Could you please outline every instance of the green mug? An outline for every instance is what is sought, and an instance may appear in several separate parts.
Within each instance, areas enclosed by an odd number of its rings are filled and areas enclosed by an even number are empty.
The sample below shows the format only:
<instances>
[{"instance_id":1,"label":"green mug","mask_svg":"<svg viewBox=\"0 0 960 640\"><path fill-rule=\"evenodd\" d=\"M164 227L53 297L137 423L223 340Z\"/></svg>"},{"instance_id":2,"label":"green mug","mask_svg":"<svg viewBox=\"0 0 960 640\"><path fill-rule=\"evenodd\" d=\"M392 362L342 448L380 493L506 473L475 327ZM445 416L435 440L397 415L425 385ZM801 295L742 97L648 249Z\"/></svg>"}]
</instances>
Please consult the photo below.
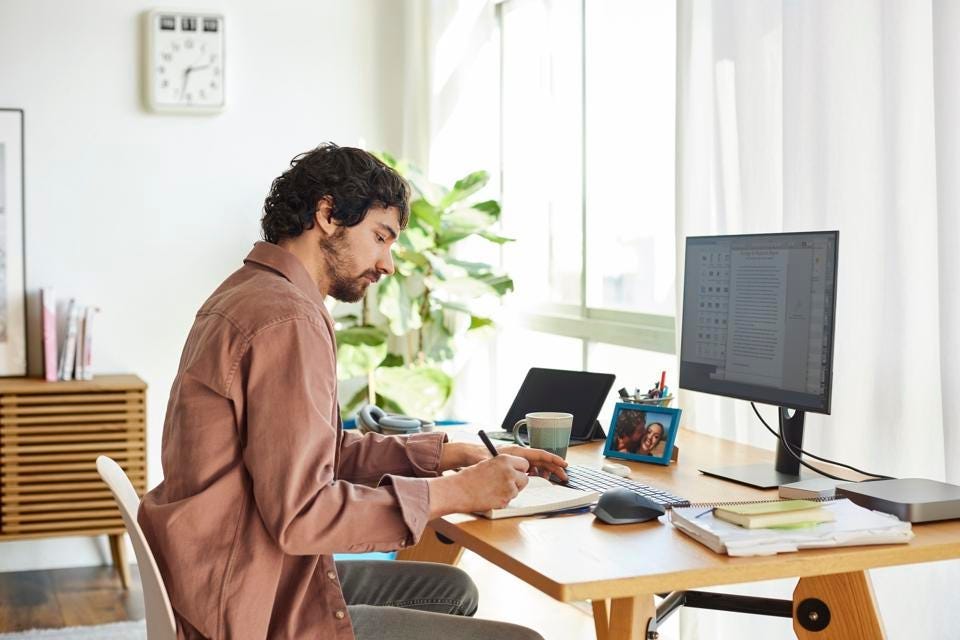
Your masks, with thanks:
<instances>
[{"instance_id":1,"label":"green mug","mask_svg":"<svg viewBox=\"0 0 960 640\"><path fill-rule=\"evenodd\" d=\"M526 414L524 418L516 422L513 428L513 436L516 443L523 446L542 449L564 458L569 444L572 425L573 415L569 413L557 412L534 412ZM523 427L527 429L529 442L524 442L519 433Z\"/></svg>"}]
</instances>

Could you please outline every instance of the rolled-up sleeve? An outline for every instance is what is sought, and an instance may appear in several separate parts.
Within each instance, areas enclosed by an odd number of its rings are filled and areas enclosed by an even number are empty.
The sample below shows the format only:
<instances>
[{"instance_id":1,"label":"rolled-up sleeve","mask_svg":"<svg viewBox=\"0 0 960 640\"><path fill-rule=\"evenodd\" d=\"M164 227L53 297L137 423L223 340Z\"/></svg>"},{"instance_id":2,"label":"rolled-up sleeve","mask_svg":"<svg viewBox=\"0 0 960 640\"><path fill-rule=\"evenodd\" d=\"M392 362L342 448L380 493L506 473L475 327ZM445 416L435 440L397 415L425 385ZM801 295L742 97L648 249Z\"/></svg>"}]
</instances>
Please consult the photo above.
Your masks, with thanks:
<instances>
[{"instance_id":1,"label":"rolled-up sleeve","mask_svg":"<svg viewBox=\"0 0 960 640\"><path fill-rule=\"evenodd\" d=\"M302 317L275 322L252 337L238 365L244 373L236 377L245 385L246 420L244 428L243 459L252 481L255 503L266 528L285 553L299 555L391 550L418 542L429 510L429 488L426 479L386 476L379 486L371 487L336 478L337 426L331 422L336 401L334 346L328 329ZM431 464L431 448L439 446L436 435L420 444L411 443L410 448L418 452L407 459ZM376 460L375 443L370 441L350 450L353 467L364 462Z\"/></svg>"},{"instance_id":2,"label":"rolled-up sleeve","mask_svg":"<svg viewBox=\"0 0 960 640\"><path fill-rule=\"evenodd\" d=\"M447 439L445 434L438 432L422 433L406 436L389 436L373 433L361 435L355 432L345 431L342 439L339 477L357 482L375 483L383 476L388 474L405 476L432 477L439 475L438 468L443 445Z\"/></svg>"}]
</instances>

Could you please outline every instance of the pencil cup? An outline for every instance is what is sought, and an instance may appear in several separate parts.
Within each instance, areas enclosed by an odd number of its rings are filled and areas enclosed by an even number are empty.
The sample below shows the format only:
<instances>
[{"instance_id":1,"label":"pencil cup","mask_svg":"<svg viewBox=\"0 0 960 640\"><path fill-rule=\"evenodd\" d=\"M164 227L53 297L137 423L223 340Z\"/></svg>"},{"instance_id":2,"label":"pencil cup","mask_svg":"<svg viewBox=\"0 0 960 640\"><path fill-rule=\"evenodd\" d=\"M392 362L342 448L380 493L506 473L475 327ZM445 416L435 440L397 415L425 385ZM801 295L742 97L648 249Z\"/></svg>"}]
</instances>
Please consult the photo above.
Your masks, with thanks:
<instances>
[{"instance_id":1,"label":"pencil cup","mask_svg":"<svg viewBox=\"0 0 960 640\"><path fill-rule=\"evenodd\" d=\"M629 396L623 400L633 404L652 406L668 407L673 400L674 396L672 394L661 398L648 398L641 396L640 397L634 396Z\"/></svg>"}]
</instances>

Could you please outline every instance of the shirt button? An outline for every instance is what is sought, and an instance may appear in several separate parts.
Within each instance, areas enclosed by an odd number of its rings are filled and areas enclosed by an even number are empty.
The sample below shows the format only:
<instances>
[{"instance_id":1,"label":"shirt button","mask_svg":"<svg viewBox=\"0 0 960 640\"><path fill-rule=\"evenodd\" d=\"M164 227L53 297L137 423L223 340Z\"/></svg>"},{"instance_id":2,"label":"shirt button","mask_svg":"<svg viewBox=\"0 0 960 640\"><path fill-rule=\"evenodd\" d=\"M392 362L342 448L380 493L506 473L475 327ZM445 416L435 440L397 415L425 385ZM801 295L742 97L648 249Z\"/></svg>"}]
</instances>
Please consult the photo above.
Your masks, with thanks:
<instances>
[{"instance_id":1,"label":"shirt button","mask_svg":"<svg viewBox=\"0 0 960 640\"><path fill-rule=\"evenodd\" d=\"M343 619L345 616L345 612L342 610L337 610L334 615L337 619Z\"/></svg>"},{"instance_id":2,"label":"shirt button","mask_svg":"<svg viewBox=\"0 0 960 640\"><path fill-rule=\"evenodd\" d=\"M337 576L335 572L331 570L326 573L327 577L331 580L336 580Z\"/></svg>"}]
</instances>

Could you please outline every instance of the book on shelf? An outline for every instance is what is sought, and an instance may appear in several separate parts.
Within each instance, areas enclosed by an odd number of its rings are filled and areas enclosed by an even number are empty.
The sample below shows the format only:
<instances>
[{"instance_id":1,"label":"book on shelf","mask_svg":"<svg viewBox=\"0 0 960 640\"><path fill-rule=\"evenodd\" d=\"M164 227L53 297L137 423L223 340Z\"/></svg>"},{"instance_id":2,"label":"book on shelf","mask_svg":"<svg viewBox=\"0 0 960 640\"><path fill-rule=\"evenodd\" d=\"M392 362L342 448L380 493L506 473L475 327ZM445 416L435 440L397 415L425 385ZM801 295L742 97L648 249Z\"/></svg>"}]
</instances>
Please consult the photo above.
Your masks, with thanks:
<instances>
[{"instance_id":1,"label":"book on shelf","mask_svg":"<svg viewBox=\"0 0 960 640\"><path fill-rule=\"evenodd\" d=\"M812 500L785 500L721 506L714 508L714 516L727 522L749 529L787 526L810 525L833 520L833 514L822 507L820 503Z\"/></svg>"},{"instance_id":2,"label":"book on shelf","mask_svg":"<svg viewBox=\"0 0 960 640\"><path fill-rule=\"evenodd\" d=\"M819 501L822 509L832 514L833 520L807 527L787 528L766 528L748 529L715 517L715 507L728 505L717 504L713 505L704 504L672 509L669 513L673 526L716 552L734 556L772 555L784 552L792 552L802 549L881 544L908 543L914 536L910 523L901 521L893 516L863 508L846 499Z\"/></svg>"},{"instance_id":3,"label":"book on shelf","mask_svg":"<svg viewBox=\"0 0 960 640\"><path fill-rule=\"evenodd\" d=\"M74 299L70 299L62 308L58 319L54 288L45 287L40 290L42 340L44 367L44 379L48 381L91 380L93 376L92 362L93 332L94 319L101 309L95 306L82 306Z\"/></svg>"},{"instance_id":4,"label":"book on shelf","mask_svg":"<svg viewBox=\"0 0 960 640\"><path fill-rule=\"evenodd\" d=\"M67 305L66 320L63 343L61 349L58 380L72 380L76 351L76 343L78 327L78 317L79 309L75 300L71 299Z\"/></svg>"},{"instance_id":5,"label":"book on shelf","mask_svg":"<svg viewBox=\"0 0 960 640\"><path fill-rule=\"evenodd\" d=\"M93 323L94 318L99 311L99 308L94 306L87 306L84 313L82 349L79 350L78 355L82 364L79 379L86 380L93 380L92 363Z\"/></svg>"},{"instance_id":6,"label":"book on shelf","mask_svg":"<svg viewBox=\"0 0 960 640\"><path fill-rule=\"evenodd\" d=\"M599 496L598 492L586 492L555 484L543 478L536 476L531 476L525 488L504 508L490 510L477 514L490 519L496 519L539 514L570 509L587 506L596 502Z\"/></svg>"},{"instance_id":7,"label":"book on shelf","mask_svg":"<svg viewBox=\"0 0 960 640\"><path fill-rule=\"evenodd\" d=\"M51 287L45 287L40 290L41 306L41 327L44 380L49 381L56 381L58 377L58 349L55 290Z\"/></svg>"}]
</instances>

